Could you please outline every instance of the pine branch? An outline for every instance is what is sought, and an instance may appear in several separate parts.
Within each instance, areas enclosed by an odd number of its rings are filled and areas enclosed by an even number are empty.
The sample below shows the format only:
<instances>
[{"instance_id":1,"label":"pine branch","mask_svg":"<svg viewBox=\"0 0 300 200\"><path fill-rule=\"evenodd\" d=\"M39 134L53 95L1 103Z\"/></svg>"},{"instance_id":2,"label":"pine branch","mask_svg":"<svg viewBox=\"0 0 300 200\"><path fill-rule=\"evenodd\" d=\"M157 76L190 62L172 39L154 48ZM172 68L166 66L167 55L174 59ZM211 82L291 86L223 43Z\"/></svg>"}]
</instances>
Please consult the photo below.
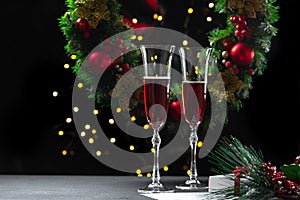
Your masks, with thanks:
<instances>
[{"instance_id":1,"label":"pine branch","mask_svg":"<svg viewBox=\"0 0 300 200\"><path fill-rule=\"evenodd\" d=\"M235 177L236 176L232 176L233 171L238 167L244 168L246 171L240 176L248 181L241 181L240 190L240 195L236 196L234 193L234 186L230 186L224 190L216 191L211 194L216 195L224 195L226 199L234 197L238 199L266 199L274 195L274 190L273 185L269 177L265 176L265 172L262 167L264 160L262 153L260 151L256 151L252 146L245 146L236 138L232 136L229 138L225 137L221 138L218 145L215 150L209 153L209 162L215 166L210 170L215 173L224 175L227 179L234 181Z\"/></svg>"}]
</instances>

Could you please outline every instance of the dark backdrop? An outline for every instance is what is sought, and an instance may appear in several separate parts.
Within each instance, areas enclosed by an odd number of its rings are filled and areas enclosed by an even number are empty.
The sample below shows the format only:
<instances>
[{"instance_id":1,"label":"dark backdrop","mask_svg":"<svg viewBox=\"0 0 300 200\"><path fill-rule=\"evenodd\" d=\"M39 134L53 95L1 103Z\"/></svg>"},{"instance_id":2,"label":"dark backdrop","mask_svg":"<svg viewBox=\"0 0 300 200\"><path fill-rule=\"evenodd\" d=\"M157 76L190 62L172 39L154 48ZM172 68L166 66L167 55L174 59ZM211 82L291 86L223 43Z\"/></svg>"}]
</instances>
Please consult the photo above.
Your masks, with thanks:
<instances>
[{"instance_id":1,"label":"dark backdrop","mask_svg":"<svg viewBox=\"0 0 300 200\"><path fill-rule=\"evenodd\" d=\"M25 174L43 173L50 174L105 174L122 173L113 170L101 164L89 154L81 144L77 144L76 155L63 157L60 152L71 138L66 137L62 138L57 135L56 128L71 113L71 100L68 96L68 87L72 85L74 77L71 72L63 68L63 64L68 61L63 48L65 41L59 29L57 20L66 10L63 0L31 0L27 1L3 1L1 8L1 45L2 49L1 58L1 76L0 81L1 93L0 116L0 174L12 174L16 173ZM300 92L299 53L298 48L299 42L297 26L299 22L296 16L298 8L295 0L278 1L280 8L280 19L277 25L279 29L278 35L272 40L272 47L268 55L268 66L263 75L254 81L254 88L250 93L250 98L246 100L243 109L238 112L230 112L229 123L224 129L224 135L234 134L243 142L262 150L266 159L277 165L293 162L294 157L300 153L299 118ZM165 26L179 31L183 31L184 3L164 0L162 2L167 12ZM143 16L140 8L148 9L142 1L122 0L124 13L129 17L136 16L148 23L151 18ZM205 27L197 32L198 36L192 34L195 28L201 25L201 21L194 20L190 29L191 36L207 45L206 33L215 25ZM209 170L206 166L206 160L202 160L203 165L199 163L201 169L200 174L208 174ZM51 96L54 90L61 92L59 103Z\"/></svg>"}]
</instances>

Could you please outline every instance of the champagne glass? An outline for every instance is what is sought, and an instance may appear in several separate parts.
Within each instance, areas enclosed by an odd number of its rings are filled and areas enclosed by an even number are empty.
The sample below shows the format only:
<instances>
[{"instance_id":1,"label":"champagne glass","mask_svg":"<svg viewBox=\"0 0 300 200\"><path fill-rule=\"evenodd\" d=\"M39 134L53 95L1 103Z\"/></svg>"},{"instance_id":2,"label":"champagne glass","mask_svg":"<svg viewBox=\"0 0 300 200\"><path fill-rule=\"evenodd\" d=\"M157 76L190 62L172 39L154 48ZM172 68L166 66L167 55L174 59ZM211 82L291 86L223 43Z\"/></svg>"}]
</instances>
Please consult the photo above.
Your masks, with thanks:
<instances>
[{"instance_id":1,"label":"champagne glass","mask_svg":"<svg viewBox=\"0 0 300 200\"><path fill-rule=\"evenodd\" d=\"M202 190L206 188L197 178L196 156L198 139L197 132L199 124L202 122L206 104L207 81L208 65L208 61L209 63L211 49L206 49L200 46L198 47L180 47L179 51L182 74L182 92L183 112L185 119L189 126L191 130L190 137L191 158L189 179L184 182L186 183L174 186L178 189L185 190Z\"/></svg>"},{"instance_id":2,"label":"champagne glass","mask_svg":"<svg viewBox=\"0 0 300 200\"><path fill-rule=\"evenodd\" d=\"M173 56L175 50L175 46L171 45L141 45L140 48L141 53L143 62L144 72L143 82L144 86L144 107L148 123L152 127L153 131L152 143L154 150L154 160L152 176L152 181L149 185L144 188L138 190L138 192L145 193L172 192L175 190L167 188L160 182L159 163L159 151L161 140L159 133L166 121L169 104L170 92L171 64Z\"/></svg>"}]
</instances>

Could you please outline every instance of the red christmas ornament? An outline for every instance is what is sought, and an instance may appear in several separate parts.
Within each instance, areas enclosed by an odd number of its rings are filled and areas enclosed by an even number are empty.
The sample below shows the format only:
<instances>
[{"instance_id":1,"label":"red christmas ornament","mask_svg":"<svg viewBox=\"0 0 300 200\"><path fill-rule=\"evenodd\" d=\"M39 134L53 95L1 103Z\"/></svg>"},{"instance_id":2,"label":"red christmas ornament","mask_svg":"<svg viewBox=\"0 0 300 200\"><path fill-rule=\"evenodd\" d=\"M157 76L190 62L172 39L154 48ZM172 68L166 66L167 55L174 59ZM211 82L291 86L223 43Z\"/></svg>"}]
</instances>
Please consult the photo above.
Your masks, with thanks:
<instances>
[{"instance_id":1,"label":"red christmas ornament","mask_svg":"<svg viewBox=\"0 0 300 200\"><path fill-rule=\"evenodd\" d=\"M225 64L226 68L229 68L233 66L233 65L230 61L226 61Z\"/></svg>"},{"instance_id":2,"label":"red christmas ornament","mask_svg":"<svg viewBox=\"0 0 300 200\"><path fill-rule=\"evenodd\" d=\"M236 67L232 68L233 75L234 74L238 74L239 73L239 69Z\"/></svg>"},{"instance_id":3,"label":"red christmas ornament","mask_svg":"<svg viewBox=\"0 0 300 200\"><path fill-rule=\"evenodd\" d=\"M171 114L172 118L173 118L177 121L179 121L181 118L181 112L182 114L181 110L180 103L179 101L175 101L173 102L172 102L170 106L171 110Z\"/></svg>"},{"instance_id":4,"label":"red christmas ornament","mask_svg":"<svg viewBox=\"0 0 300 200\"><path fill-rule=\"evenodd\" d=\"M247 45L243 43L237 43L231 48L230 52L231 60L236 64L240 66L245 66L250 64L254 59L254 50L250 47Z\"/></svg>"},{"instance_id":5,"label":"red christmas ornament","mask_svg":"<svg viewBox=\"0 0 300 200\"><path fill-rule=\"evenodd\" d=\"M231 49L234 44L232 40L229 38L225 39L222 41L222 49L228 51Z\"/></svg>"},{"instance_id":6,"label":"red christmas ornament","mask_svg":"<svg viewBox=\"0 0 300 200\"><path fill-rule=\"evenodd\" d=\"M88 58L88 63L90 67L94 72L98 73L102 73L112 62L110 57L107 53L99 51L94 51Z\"/></svg>"}]
</instances>

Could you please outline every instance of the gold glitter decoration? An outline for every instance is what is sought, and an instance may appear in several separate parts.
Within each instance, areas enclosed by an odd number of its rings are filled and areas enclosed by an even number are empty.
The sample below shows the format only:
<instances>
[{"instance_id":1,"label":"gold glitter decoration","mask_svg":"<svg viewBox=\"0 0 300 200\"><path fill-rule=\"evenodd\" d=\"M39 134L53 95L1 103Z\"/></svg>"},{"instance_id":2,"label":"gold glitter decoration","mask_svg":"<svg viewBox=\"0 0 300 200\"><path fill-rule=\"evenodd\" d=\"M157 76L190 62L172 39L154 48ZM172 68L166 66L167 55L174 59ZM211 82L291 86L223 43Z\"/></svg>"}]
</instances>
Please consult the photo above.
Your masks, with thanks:
<instances>
[{"instance_id":1,"label":"gold glitter decoration","mask_svg":"<svg viewBox=\"0 0 300 200\"><path fill-rule=\"evenodd\" d=\"M220 102L226 98L226 100L230 103L234 103L236 100L235 93L239 90L244 88L247 86L235 75L234 75L231 69L227 69L220 73L219 73L217 78L216 81L213 82L212 86L210 86L209 91L211 95L212 95ZM225 89L225 91L221 92L222 90L222 85L224 85ZM221 75L222 77L222 78L220 77Z\"/></svg>"},{"instance_id":2,"label":"gold glitter decoration","mask_svg":"<svg viewBox=\"0 0 300 200\"><path fill-rule=\"evenodd\" d=\"M97 27L100 20L109 20L110 18L110 12L107 5L107 0L76 0L75 3L76 4L79 6L74 12L78 15L79 18L83 18L87 20L90 26L94 29Z\"/></svg>"},{"instance_id":3,"label":"gold glitter decoration","mask_svg":"<svg viewBox=\"0 0 300 200\"><path fill-rule=\"evenodd\" d=\"M261 12L264 10L264 6L263 2L265 2L262 0L229 0L228 4L228 8L233 9L238 9L238 13L242 13L246 15L244 16L248 16L247 17L255 19L256 18L256 14L257 12Z\"/></svg>"},{"instance_id":4,"label":"gold glitter decoration","mask_svg":"<svg viewBox=\"0 0 300 200\"><path fill-rule=\"evenodd\" d=\"M138 87L139 84L134 75L130 74L126 79L123 79L122 82L122 86L116 87L114 89L114 96L118 98L119 100L119 105L122 110L129 110L129 111L135 108L138 104L140 100L140 95L142 92L142 87ZM128 103L128 94L130 94L132 92L131 88L138 88L132 95L129 101L129 106ZM118 81L120 79L122 75L118 74L116 76L116 80Z\"/></svg>"}]
</instances>

